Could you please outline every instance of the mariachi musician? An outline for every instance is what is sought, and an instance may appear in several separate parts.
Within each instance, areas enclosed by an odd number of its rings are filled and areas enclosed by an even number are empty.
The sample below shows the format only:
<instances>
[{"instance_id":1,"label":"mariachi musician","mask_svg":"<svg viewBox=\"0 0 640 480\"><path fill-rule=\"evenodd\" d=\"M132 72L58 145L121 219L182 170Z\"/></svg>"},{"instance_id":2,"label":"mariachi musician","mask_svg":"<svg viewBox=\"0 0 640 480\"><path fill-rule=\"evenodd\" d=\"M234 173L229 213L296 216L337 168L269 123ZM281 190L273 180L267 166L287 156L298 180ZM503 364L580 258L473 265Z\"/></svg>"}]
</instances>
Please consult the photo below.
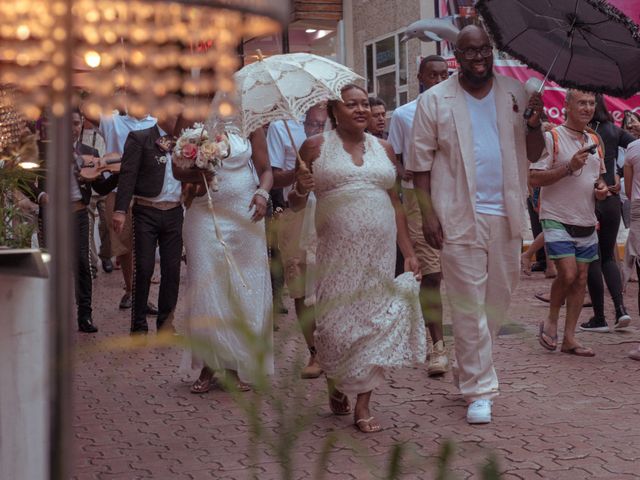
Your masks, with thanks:
<instances>
[{"instance_id":1,"label":"mariachi musician","mask_svg":"<svg viewBox=\"0 0 640 480\"><path fill-rule=\"evenodd\" d=\"M74 257L75 294L77 309L77 319L79 332L94 333L98 331L97 327L93 324L92 313L92 280L89 256L89 221L87 207L90 201L92 189L101 195L105 195L117 187L118 175L114 174L107 178L101 173L97 175L93 172L107 169L106 162L100 159L98 151L90 146L81 143L83 119L80 111L74 110L71 115L73 150L70 168L70 196L75 236ZM48 204L48 195L44 192L36 192L39 203L42 209ZM114 162L116 168L109 170L117 174L117 166ZM86 162L91 167L83 168Z\"/></svg>"}]
</instances>

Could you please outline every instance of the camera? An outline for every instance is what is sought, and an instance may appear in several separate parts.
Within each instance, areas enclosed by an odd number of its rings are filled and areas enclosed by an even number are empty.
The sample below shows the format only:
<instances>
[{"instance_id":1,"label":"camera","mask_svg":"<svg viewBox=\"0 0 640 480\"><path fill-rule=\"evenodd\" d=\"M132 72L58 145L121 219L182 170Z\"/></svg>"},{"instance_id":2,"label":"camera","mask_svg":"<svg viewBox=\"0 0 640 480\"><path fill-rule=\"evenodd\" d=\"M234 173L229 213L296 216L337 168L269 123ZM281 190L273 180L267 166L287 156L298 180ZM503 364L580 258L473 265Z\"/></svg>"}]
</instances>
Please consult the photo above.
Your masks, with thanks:
<instances>
[{"instance_id":1,"label":"camera","mask_svg":"<svg viewBox=\"0 0 640 480\"><path fill-rule=\"evenodd\" d=\"M597 149L597 145L595 144L591 144L586 147L584 147L585 151L588 151L590 155L591 154L595 154Z\"/></svg>"}]
</instances>

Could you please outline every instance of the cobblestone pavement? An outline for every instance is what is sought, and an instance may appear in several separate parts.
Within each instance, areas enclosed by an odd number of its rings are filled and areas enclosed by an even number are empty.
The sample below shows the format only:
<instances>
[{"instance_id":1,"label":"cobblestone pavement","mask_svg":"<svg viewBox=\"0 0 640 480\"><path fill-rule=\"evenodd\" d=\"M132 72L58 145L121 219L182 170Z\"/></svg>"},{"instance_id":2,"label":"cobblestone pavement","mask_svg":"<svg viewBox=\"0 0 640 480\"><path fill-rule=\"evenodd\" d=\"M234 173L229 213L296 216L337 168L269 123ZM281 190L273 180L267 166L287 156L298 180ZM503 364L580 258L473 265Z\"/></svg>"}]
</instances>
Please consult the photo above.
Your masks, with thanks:
<instances>
[{"instance_id":1,"label":"cobblestone pavement","mask_svg":"<svg viewBox=\"0 0 640 480\"><path fill-rule=\"evenodd\" d=\"M546 305L533 298L533 292L547 292L550 284L539 275L521 280L512 308L510 325L494 347L502 394L495 402L493 424L473 427L465 423L465 406L452 384L450 374L441 379L428 379L425 366L394 372L388 384L376 391L371 404L384 429L381 433L365 435L354 430L351 417L330 416L324 380L298 380L294 377L295 363L304 360L305 349L291 314L277 318L275 394L262 399L251 393L240 394L239 400L218 388L200 396L189 393L189 383L178 370L182 353L178 346L126 349L129 311L118 311L121 276L118 271L108 275L101 272L94 286L94 319L101 331L95 335L77 334L77 359L75 377L74 455L76 479L236 479L253 478L268 479L352 479L385 478L395 444L402 445L402 478L435 478L438 452L449 439L455 445L451 467L456 478L479 478L480 467L494 454L504 479L640 479L640 363L626 358L627 351L640 339L636 304L637 284L629 284L627 305L635 320L628 332L607 334L579 333L580 340L596 349L595 359L546 352L536 343L536 324L546 313ZM260 442L249 442L256 431L246 412L257 410ZM180 331L185 305L179 304L176 325ZM158 295L156 286L152 287L152 301ZM611 303L607 303L607 313L613 318ZM586 320L591 310L586 308L581 317Z\"/></svg>"}]
</instances>

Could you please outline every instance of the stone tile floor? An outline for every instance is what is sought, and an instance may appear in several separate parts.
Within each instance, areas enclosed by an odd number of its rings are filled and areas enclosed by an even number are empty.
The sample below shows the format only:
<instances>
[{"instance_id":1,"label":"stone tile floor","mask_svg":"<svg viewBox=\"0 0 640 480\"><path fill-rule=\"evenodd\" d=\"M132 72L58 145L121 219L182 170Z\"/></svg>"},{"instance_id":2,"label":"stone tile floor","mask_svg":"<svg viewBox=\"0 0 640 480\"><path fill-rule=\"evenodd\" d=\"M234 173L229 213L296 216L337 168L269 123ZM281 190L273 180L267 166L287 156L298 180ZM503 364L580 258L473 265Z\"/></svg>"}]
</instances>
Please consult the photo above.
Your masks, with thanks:
<instances>
[{"instance_id":1,"label":"stone tile floor","mask_svg":"<svg viewBox=\"0 0 640 480\"><path fill-rule=\"evenodd\" d=\"M236 398L218 388L200 396L189 393L189 383L179 371L182 350L176 346L126 348L130 311L118 311L121 278L119 270L109 275L101 272L94 286L94 319L101 331L96 335L77 334L77 359L75 375L74 454L76 479L281 479L356 479L385 478L394 446L403 445L402 478L436 478L438 452L447 441L453 441L452 478L479 478L480 467L494 454L504 479L627 479L640 478L640 363L625 358L628 350L640 340L636 302L637 284L629 284L627 305L635 320L626 333L596 334L580 333L580 340L596 349L596 358L581 358L545 351L536 343L536 324L546 313L546 305L533 298L534 292L547 291L550 284L539 274L522 278L513 302L510 321L522 327L507 329L495 345L495 358L501 385L501 395L495 402L493 424L473 427L465 423L465 406L452 384L450 374L441 379L428 379L425 367L398 370L374 396L372 405L385 430L370 436L356 432L349 417L330 416L324 380L296 380L295 364L304 360L305 348L292 315L278 317L275 341L277 355L273 394L261 398L249 392ZM246 412L257 409L261 442L250 442L256 428ZM180 329L186 305L179 304L176 325ZM152 287L152 301L158 295L156 286ZM586 320L590 313L586 308L581 317ZM606 311L613 317L610 302Z\"/></svg>"}]
</instances>

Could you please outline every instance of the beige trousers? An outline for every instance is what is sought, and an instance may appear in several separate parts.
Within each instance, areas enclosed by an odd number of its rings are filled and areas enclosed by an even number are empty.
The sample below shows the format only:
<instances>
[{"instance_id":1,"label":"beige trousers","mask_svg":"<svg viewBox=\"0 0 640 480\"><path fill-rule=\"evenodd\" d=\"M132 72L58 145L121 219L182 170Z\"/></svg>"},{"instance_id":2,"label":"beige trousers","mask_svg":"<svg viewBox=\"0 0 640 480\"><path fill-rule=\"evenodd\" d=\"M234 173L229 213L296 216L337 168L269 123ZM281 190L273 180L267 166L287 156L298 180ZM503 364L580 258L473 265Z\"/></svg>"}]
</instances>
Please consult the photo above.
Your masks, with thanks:
<instances>
[{"instance_id":1,"label":"beige trousers","mask_svg":"<svg viewBox=\"0 0 640 480\"><path fill-rule=\"evenodd\" d=\"M498 381L492 358L492 345L501 325L505 321L512 294L516 287L519 277L521 238L512 238L507 217L477 214L478 239L476 245L461 245L445 243L441 253L441 263L446 292L451 309L456 358L459 370L459 386L461 393L467 402L495 397L498 393Z\"/></svg>"}]
</instances>

